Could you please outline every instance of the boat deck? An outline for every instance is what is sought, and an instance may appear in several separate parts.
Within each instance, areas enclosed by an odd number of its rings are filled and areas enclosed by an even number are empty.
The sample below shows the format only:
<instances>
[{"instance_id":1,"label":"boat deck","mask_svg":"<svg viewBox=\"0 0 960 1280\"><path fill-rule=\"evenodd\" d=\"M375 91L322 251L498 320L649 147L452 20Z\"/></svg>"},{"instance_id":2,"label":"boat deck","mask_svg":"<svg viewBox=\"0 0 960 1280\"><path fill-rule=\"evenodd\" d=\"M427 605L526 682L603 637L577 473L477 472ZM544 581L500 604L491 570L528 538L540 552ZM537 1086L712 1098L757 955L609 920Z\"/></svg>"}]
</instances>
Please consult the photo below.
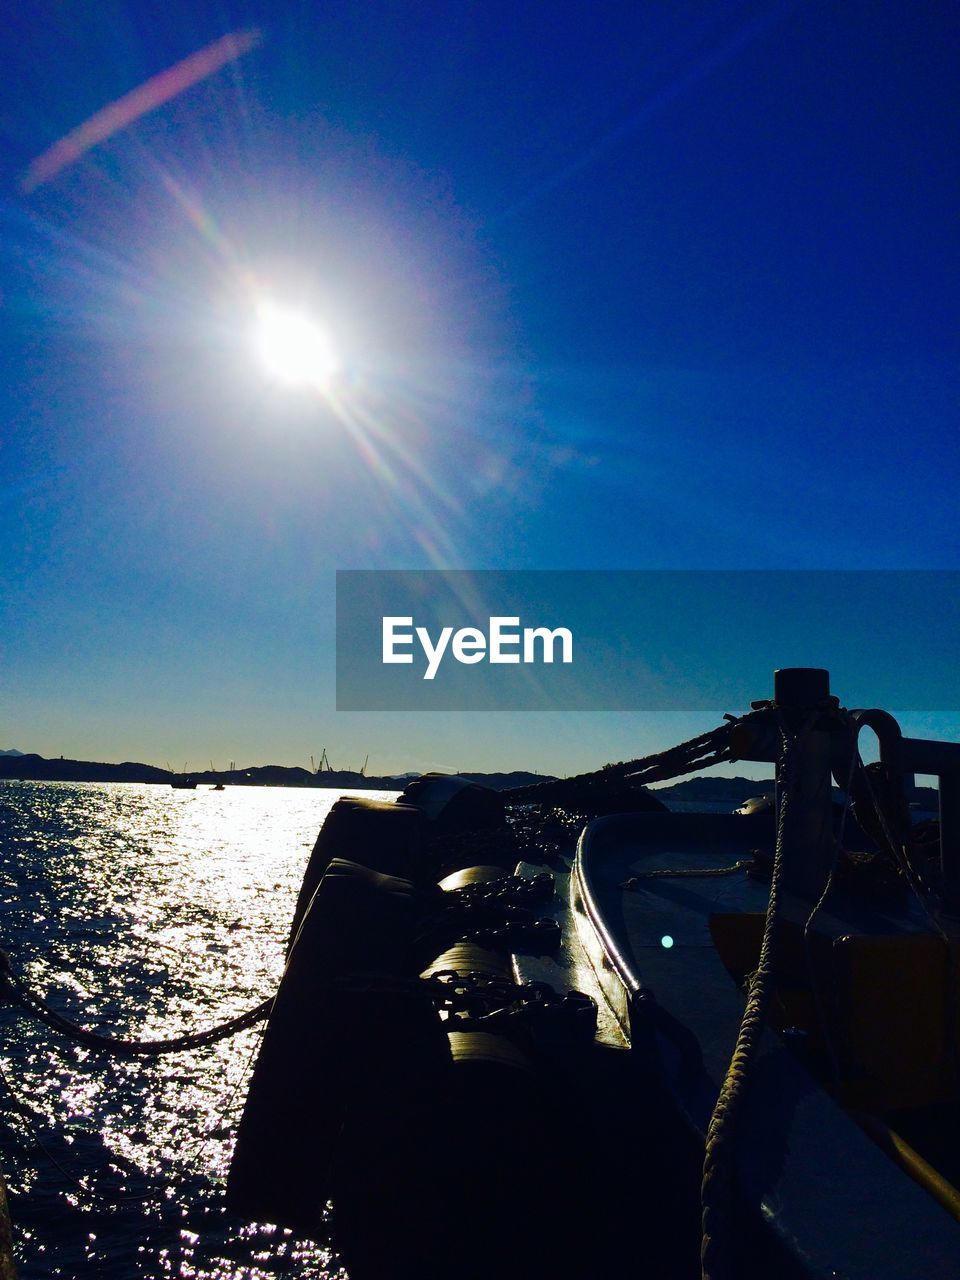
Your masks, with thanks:
<instances>
[{"instance_id":1,"label":"boat deck","mask_svg":"<svg viewBox=\"0 0 960 1280\"><path fill-rule=\"evenodd\" d=\"M569 864L561 868L523 862L517 867L516 873L530 878L549 869L555 878L556 892L553 904L543 909L542 914L556 918L562 929L562 942L557 951L541 955L513 955L514 979L520 983L545 982L558 991L577 990L589 995L597 1002L598 1012L597 1040L610 1047L627 1050L630 1045L627 1026L617 1017L609 1004L596 972L580 942L575 921L567 906L569 900L572 869Z\"/></svg>"},{"instance_id":2,"label":"boat deck","mask_svg":"<svg viewBox=\"0 0 960 1280\"><path fill-rule=\"evenodd\" d=\"M518 960L518 976L567 983L604 996L600 1036L613 1036L613 1023L627 1039L650 1045L681 1111L695 1131L704 1132L735 1043L745 999L714 946L710 919L734 913L763 914L770 886L745 874L650 877L650 871L695 872L726 867L774 844L772 814L732 815L644 813L603 818L588 825L581 839L570 882L572 924L559 962ZM764 1033L741 1115L737 1178L748 1203L761 1204L763 1215L811 1275L840 1275L850 1280L939 1279L960 1275L960 1226L934 1199L901 1172L819 1084L798 1054L770 1029ZM842 902L817 914L816 933L829 941L856 933L923 932L925 924L920 914L891 914ZM810 904L784 896L782 917L802 925L810 913ZM585 985L586 959L593 973ZM635 889L621 887L636 876Z\"/></svg>"}]
</instances>

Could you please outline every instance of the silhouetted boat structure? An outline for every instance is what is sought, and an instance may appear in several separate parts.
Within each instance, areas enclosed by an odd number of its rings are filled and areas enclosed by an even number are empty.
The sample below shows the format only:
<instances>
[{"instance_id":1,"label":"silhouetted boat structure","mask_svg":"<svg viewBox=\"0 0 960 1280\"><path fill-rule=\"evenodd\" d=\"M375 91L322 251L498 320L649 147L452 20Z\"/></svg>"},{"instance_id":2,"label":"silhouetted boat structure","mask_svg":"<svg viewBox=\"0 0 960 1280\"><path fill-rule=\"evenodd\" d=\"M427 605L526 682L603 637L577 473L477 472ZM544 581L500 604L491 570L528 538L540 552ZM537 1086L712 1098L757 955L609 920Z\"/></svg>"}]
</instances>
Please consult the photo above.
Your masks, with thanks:
<instances>
[{"instance_id":1,"label":"silhouetted boat structure","mask_svg":"<svg viewBox=\"0 0 960 1280\"><path fill-rule=\"evenodd\" d=\"M597 1277L842 1277L846 1280L938 1279L960 1275L957 911L960 906L960 745L906 738L890 715L841 709L822 670L779 670L773 700L672 751L574 779L521 788L499 796L456 778L430 777L411 784L396 804L344 798L334 806L316 842L296 908L286 966L251 1082L228 1183L228 1203L240 1214L325 1238L332 1200L334 1240L353 1280ZM748 814L670 813L640 785L730 759L770 761L777 769L776 806ZM915 771L940 777L940 822L911 825L906 793ZM880 762L864 767L856 744L863 727L879 738ZM831 799L831 774L847 799L838 807Z\"/></svg>"}]
</instances>

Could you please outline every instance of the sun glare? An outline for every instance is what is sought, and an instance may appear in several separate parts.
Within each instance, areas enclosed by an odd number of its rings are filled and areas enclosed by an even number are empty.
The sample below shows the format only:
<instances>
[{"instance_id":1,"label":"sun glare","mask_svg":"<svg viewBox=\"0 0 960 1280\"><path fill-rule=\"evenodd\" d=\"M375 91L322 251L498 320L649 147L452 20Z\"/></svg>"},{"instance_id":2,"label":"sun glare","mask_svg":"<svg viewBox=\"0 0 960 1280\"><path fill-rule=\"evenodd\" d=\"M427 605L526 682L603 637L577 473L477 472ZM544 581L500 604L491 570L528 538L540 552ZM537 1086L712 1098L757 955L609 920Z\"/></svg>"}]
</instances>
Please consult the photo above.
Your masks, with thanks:
<instances>
[{"instance_id":1,"label":"sun glare","mask_svg":"<svg viewBox=\"0 0 960 1280\"><path fill-rule=\"evenodd\" d=\"M328 336L321 326L305 313L266 302L259 306L257 316L257 345L262 363L268 374L282 385L327 390L339 364Z\"/></svg>"}]
</instances>

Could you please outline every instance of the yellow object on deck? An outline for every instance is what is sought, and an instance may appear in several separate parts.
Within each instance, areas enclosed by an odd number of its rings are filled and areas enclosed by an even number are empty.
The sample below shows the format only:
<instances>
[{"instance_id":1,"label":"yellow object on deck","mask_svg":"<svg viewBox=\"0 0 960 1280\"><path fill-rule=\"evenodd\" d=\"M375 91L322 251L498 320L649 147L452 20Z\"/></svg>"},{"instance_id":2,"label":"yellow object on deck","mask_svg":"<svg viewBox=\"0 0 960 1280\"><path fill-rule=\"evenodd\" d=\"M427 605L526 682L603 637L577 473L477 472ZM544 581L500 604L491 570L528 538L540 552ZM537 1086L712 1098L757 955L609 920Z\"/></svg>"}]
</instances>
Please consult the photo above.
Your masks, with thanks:
<instances>
[{"instance_id":1,"label":"yellow object on deck","mask_svg":"<svg viewBox=\"0 0 960 1280\"><path fill-rule=\"evenodd\" d=\"M857 1121L868 1135L885 1151L887 1155L932 1196L955 1220L960 1221L960 1191L926 1160L902 1137L882 1122L871 1116L856 1114Z\"/></svg>"}]
</instances>

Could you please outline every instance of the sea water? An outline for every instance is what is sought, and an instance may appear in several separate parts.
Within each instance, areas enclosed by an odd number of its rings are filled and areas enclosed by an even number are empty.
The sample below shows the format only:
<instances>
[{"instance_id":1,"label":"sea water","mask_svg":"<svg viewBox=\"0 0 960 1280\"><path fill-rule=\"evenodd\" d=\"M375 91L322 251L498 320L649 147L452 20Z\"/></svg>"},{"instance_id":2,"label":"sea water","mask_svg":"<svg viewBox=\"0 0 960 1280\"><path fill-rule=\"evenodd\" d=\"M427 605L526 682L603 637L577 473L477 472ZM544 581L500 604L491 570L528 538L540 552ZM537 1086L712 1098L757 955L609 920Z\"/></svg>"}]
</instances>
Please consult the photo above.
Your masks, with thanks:
<instances>
[{"instance_id":1,"label":"sea water","mask_svg":"<svg viewBox=\"0 0 960 1280\"><path fill-rule=\"evenodd\" d=\"M270 788L180 791L157 785L2 782L0 786L0 944L28 986L73 1020L109 1034L160 1039L216 1025L270 997L278 986L295 899L315 836L339 790ZM294 1274L302 1280L321 1280L345 1274L328 1248L269 1226L244 1224L224 1210L223 1191L237 1125L263 1025L205 1049L153 1059L121 1060L89 1052L8 1008L0 1009L0 1164L7 1178L21 1280L46 1277L246 1279Z\"/></svg>"}]
</instances>

